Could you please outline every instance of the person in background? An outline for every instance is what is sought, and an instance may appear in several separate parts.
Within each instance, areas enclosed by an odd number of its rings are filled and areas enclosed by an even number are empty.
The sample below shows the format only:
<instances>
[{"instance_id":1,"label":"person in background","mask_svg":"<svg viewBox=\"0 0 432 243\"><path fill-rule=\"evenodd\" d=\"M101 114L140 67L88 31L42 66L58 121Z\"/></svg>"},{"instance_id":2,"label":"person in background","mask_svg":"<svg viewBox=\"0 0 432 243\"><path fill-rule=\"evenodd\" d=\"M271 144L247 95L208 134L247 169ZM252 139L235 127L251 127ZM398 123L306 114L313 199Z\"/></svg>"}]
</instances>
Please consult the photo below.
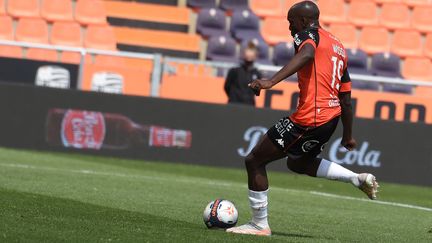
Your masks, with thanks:
<instances>
[{"instance_id":1,"label":"person in background","mask_svg":"<svg viewBox=\"0 0 432 243\"><path fill-rule=\"evenodd\" d=\"M234 103L255 106L255 95L252 89L247 85L254 80L263 78L258 69L254 67L254 62L257 57L257 48L253 42L249 42L242 54L242 60L240 66L233 68L229 69L226 79L224 87L226 93L229 99L227 103Z\"/></svg>"}]
</instances>

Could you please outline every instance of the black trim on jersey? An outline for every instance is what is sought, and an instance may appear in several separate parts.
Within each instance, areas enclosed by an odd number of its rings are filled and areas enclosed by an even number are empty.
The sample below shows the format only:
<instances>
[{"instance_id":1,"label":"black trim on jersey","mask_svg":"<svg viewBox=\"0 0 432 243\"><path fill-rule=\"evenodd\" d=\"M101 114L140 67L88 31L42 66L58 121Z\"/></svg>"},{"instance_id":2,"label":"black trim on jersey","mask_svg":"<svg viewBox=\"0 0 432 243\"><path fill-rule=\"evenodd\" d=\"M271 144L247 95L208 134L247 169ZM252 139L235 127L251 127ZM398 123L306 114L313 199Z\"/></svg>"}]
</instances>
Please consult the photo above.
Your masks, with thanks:
<instances>
[{"instance_id":1,"label":"black trim on jersey","mask_svg":"<svg viewBox=\"0 0 432 243\"><path fill-rule=\"evenodd\" d=\"M294 43L295 51L297 52L299 47L301 46L303 42L309 39L313 40L315 42L316 46L317 47L318 47L320 38L319 39L319 35L318 28L308 28L295 34L294 39Z\"/></svg>"},{"instance_id":2,"label":"black trim on jersey","mask_svg":"<svg viewBox=\"0 0 432 243\"><path fill-rule=\"evenodd\" d=\"M318 88L317 83L317 76L316 65L315 58L313 63L314 65L314 70L315 86L315 91L314 104L315 108L314 113L314 127L317 127L316 118L317 120L317 95L318 91L317 86Z\"/></svg>"},{"instance_id":3,"label":"black trim on jersey","mask_svg":"<svg viewBox=\"0 0 432 243\"><path fill-rule=\"evenodd\" d=\"M348 68L346 68L342 77L341 78L341 83L347 83L351 82L351 80L348 70Z\"/></svg>"}]
</instances>

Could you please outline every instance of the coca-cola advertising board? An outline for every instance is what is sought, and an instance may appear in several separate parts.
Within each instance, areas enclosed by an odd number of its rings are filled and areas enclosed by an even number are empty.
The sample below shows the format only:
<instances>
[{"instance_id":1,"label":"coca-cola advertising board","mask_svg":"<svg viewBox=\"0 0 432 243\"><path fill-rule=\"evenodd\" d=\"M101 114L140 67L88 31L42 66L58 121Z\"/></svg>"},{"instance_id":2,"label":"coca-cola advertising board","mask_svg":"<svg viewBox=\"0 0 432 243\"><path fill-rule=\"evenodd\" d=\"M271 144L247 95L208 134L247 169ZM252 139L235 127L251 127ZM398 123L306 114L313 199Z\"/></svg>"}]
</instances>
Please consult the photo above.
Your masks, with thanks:
<instances>
[{"instance_id":1,"label":"coca-cola advertising board","mask_svg":"<svg viewBox=\"0 0 432 243\"><path fill-rule=\"evenodd\" d=\"M217 105L152 98L88 92L6 84L0 84L0 108L2 112L0 119L0 145L19 148L86 153L100 155L142 159L144 160L189 163L218 166L244 168L244 158L267 130L271 126L282 117L288 115L288 111L261 109L238 105ZM321 156L336 162L358 172L373 172L382 181L432 186L432 144L430 140L432 129L431 125L376 120L354 119L354 134L359 146L354 151L347 151L339 145L341 137L341 122L332 138L325 146ZM283 159L270 164L269 169L289 172Z\"/></svg>"}]
</instances>

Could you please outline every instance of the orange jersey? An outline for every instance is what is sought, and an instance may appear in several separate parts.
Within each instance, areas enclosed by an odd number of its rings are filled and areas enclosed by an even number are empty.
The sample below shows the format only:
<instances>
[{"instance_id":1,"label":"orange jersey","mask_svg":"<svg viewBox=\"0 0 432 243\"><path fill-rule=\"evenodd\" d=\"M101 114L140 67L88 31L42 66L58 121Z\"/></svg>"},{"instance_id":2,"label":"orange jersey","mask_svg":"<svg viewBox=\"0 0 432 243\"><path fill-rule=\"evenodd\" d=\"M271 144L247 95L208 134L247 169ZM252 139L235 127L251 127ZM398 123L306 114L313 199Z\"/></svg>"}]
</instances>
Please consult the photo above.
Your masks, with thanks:
<instances>
[{"instance_id":1,"label":"orange jersey","mask_svg":"<svg viewBox=\"0 0 432 243\"><path fill-rule=\"evenodd\" d=\"M341 42L330 33L320 28L312 28L300 32L294 36L294 45L297 53L307 43L311 44L315 49L315 56L314 61L301 68L297 73L298 77L298 83L300 91L299 102L297 109L290 117L294 122L304 126L319 126L324 124L341 114L341 109L338 96L339 92L347 92L351 91L351 84L347 68L347 54L345 49Z\"/></svg>"}]
</instances>

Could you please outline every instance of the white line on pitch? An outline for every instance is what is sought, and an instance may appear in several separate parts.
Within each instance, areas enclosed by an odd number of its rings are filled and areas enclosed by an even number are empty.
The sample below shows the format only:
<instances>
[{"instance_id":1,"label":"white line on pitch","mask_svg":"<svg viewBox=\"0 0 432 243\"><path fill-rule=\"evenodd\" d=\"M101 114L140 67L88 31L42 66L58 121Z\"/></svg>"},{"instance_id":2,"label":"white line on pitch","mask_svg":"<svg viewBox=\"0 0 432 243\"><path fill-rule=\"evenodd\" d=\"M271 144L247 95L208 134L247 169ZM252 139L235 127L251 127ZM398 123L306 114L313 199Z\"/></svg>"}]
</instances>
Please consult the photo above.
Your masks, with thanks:
<instances>
[{"instance_id":1,"label":"white line on pitch","mask_svg":"<svg viewBox=\"0 0 432 243\"><path fill-rule=\"evenodd\" d=\"M7 167L51 171L70 173L89 174L94 175L109 176L129 178L140 179L154 180L165 181L171 181L187 183L199 183L214 186L223 186L230 187L235 186L243 188L247 188L245 184L239 183L228 183L223 181L217 180L191 179L181 178L172 179L155 176L137 175L126 174L118 173L104 172L91 170L60 169L51 167L45 167L22 164L6 164L0 163L0 166ZM400 207L432 212L432 208L423 207L414 205L400 203L366 199L353 197L321 192L313 191L307 191L295 189L282 188L278 187L271 187L272 190L276 190L281 191L295 193L303 193L307 192L313 195L335 198L349 200L359 201L379 204Z\"/></svg>"}]
</instances>

